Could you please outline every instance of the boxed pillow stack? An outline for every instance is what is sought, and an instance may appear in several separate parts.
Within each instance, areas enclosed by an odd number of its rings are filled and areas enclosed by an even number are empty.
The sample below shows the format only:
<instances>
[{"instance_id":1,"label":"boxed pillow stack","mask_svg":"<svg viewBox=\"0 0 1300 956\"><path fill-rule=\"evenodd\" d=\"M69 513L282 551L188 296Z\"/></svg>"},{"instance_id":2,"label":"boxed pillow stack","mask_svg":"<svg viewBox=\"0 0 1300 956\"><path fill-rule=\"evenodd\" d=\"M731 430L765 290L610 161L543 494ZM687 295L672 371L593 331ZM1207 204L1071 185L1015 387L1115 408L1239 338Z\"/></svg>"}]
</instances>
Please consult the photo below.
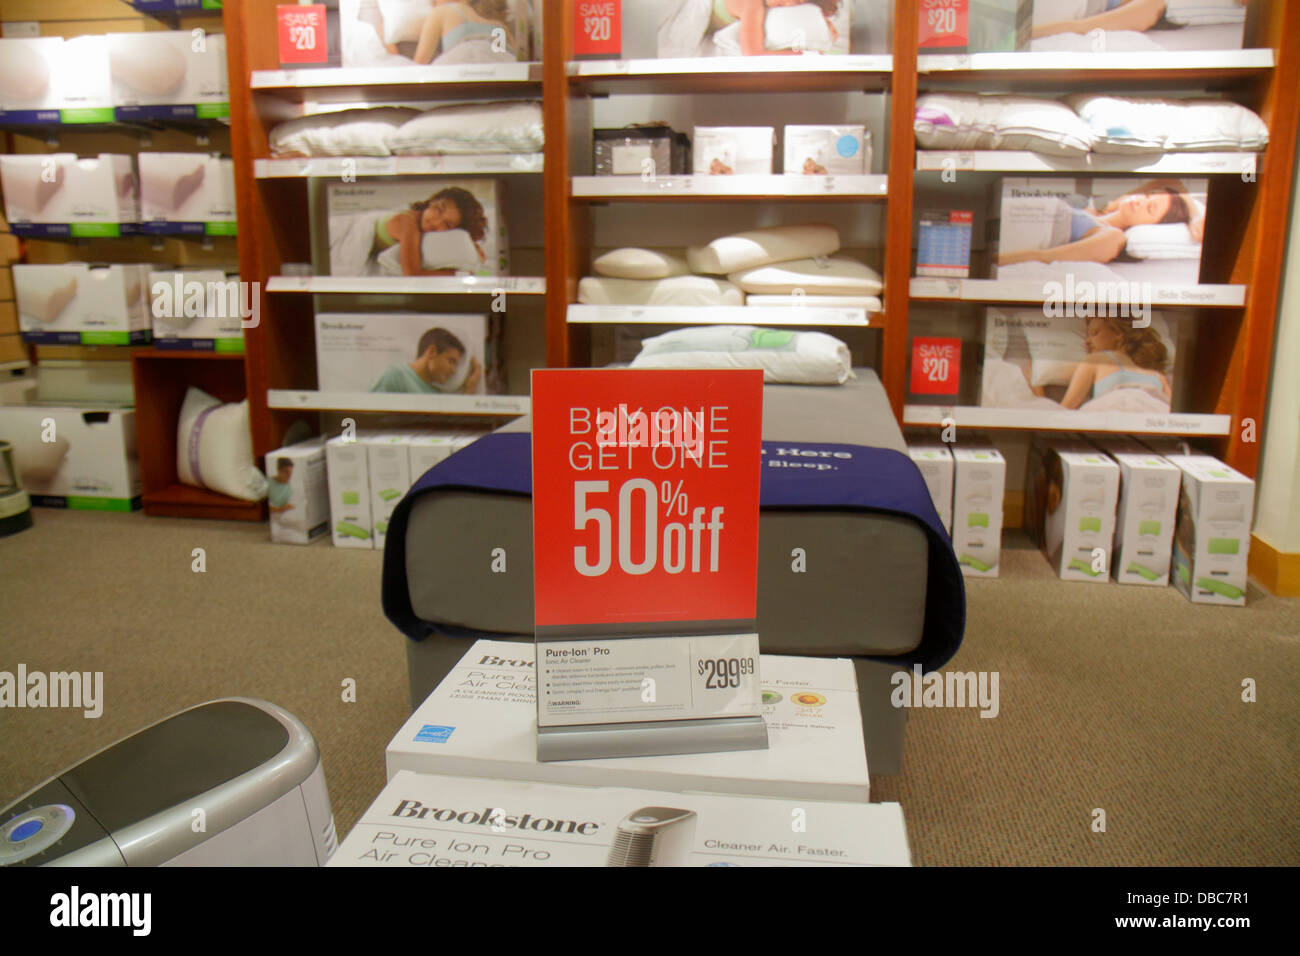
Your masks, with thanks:
<instances>
[{"instance_id":1,"label":"boxed pillow stack","mask_svg":"<svg viewBox=\"0 0 1300 956\"><path fill-rule=\"evenodd\" d=\"M47 405L0 405L0 440L11 443L18 476L34 504L71 509L126 512L140 508L141 488L133 409L93 407L63 407Z\"/></svg>"},{"instance_id":2,"label":"boxed pillow stack","mask_svg":"<svg viewBox=\"0 0 1300 956\"><path fill-rule=\"evenodd\" d=\"M79 158L73 153L0 155L0 190L3 194L6 217L14 234L35 237L114 237L135 232L140 218L139 193L132 156L122 154L101 154L92 158Z\"/></svg>"},{"instance_id":3,"label":"boxed pillow stack","mask_svg":"<svg viewBox=\"0 0 1300 956\"><path fill-rule=\"evenodd\" d=\"M68 124L112 122L114 116L107 42L104 36L82 36L68 39L57 37L0 38L0 118L10 124L54 122Z\"/></svg>"},{"instance_id":4,"label":"boxed pillow stack","mask_svg":"<svg viewBox=\"0 0 1300 956\"><path fill-rule=\"evenodd\" d=\"M47 265L14 264L12 272L23 340L38 344L101 345L130 345L149 341L151 328L147 287L149 265L114 265L94 268L84 262Z\"/></svg>"},{"instance_id":5,"label":"boxed pillow stack","mask_svg":"<svg viewBox=\"0 0 1300 956\"><path fill-rule=\"evenodd\" d=\"M233 159L197 153L163 153L139 152L138 157L142 228L145 233L199 235L234 235L236 231L236 206Z\"/></svg>"},{"instance_id":6,"label":"boxed pillow stack","mask_svg":"<svg viewBox=\"0 0 1300 956\"><path fill-rule=\"evenodd\" d=\"M148 272L148 287L150 292L153 339L158 348L229 352L244 352L244 320L251 316L256 304L243 298L252 291L242 284L237 274L228 275L221 269L212 270L156 271Z\"/></svg>"},{"instance_id":7,"label":"boxed pillow stack","mask_svg":"<svg viewBox=\"0 0 1300 956\"><path fill-rule=\"evenodd\" d=\"M229 116L225 37L220 34L181 30L110 34L106 38L113 85L113 98L119 117L144 119L221 118Z\"/></svg>"}]
</instances>

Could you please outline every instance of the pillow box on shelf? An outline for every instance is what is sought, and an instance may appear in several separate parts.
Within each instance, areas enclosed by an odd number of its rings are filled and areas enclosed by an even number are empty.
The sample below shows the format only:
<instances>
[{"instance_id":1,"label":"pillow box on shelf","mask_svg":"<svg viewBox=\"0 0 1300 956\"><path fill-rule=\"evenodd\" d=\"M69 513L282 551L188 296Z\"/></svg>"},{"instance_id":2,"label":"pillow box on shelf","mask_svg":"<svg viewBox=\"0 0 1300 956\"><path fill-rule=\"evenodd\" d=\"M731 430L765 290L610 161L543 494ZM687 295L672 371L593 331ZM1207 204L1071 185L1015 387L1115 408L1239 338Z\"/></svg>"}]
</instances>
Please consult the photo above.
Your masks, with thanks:
<instances>
[{"instance_id":1,"label":"pillow box on shelf","mask_svg":"<svg viewBox=\"0 0 1300 956\"><path fill-rule=\"evenodd\" d=\"M236 231L236 207L233 159L195 153L162 153L140 152L138 156L142 232L154 234L214 235L234 235Z\"/></svg>"},{"instance_id":2,"label":"pillow box on shelf","mask_svg":"<svg viewBox=\"0 0 1300 956\"><path fill-rule=\"evenodd\" d=\"M907 439L908 452L920 471L929 490L940 520L951 535L953 518L954 459L946 443L933 439L911 437Z\"/></svg>"},{"instance_id":3,"label":"pillow box on shelf","mask_svg":"<svg viewBox=\"0 0 1300 956\"><path fill-rule=\"evenodd\" d=\"M151 298L152 333L156 348L168 349L226 352L243 352L245 348L243 322L253 303L246 303L244 287L237 274L230 275L218 270L157 271L148 273L148 287Z\"/></svg>"},{"instance_id":4,"label":"pillow box on shelf","mask_svg":"<svg viewBox=\"0 0 1300 956\"><path fill-rule=\"evenodd\" d=\"M203 488L245 501L259 501L267 496L267 480L255 466L251 449L249 404L247 400L225 403L192 385L187 390L178 416L177 439L177 475L182 484Z\"/></svg>"},{"instance_id":5,"label":"pillow box on shelf","mask_svg":"<svg viewBox=\"0 0 1300 956\"><path fill-rule=\"evenodd\" d=\"M384 431L365 439L367 455L374 547L380 549L384 548L388 524L394 510L410 488L413 480L410 466L409 447L412 437L409 433Z\"/></svg>"},{"instance_id":6,"label":"pillow box on shelf","mask_svg":"<svg viewBox=\"0 0 1300 956\"><path fill-rule=\"evenodd\" d=\"M1115 461L1120 470L1119 498L1112 563L1112 575L1120 583L1165 587L1169 582L1173 538L1179 498L1181 473L1177 467L1129 436L1093 436L1092 441Z\"/></svg>"},{"instance_id":7,"label":"pillow box on shelf","mask_svg":"<svg viewBox=\"0 0 1300 956\"><path fill-rule=\"evenodd\" d=\"M108 345L127 345L148 342L151 334L147 288L148 266L140 264L92 267L84 263L75 262L53 265L16 264L12 270L23 340L37 344Z\"/></svg>"},{"instance_id":8,"label":"pillow box on shelf","mask_svg":"<svg viewBox=\"0 0 1300 956\"><path fill-rule=\"evenodd\" d=\"M481 16L466 17L457 10L441 11L435 0L339 0L339 20L342 43L342 63L344 67L392 67L432 65L438 66L519 62L527 60L530 52L532 5L524 0L504 0L504 19L491 19ZM421 43L427 29L432 42Z\"/></svg>"},{"instance_id":9,"label":"pillow box on shelf","mask_svg":"<svg viewBox=\"0 0 1300 956\"><path fill-rule=\"evenodd\" d=\"M446 274L504 276L510 273L509 244L504 201L504 184L494 179L451 179L439 177L404 177L401 182L329 183L326 187L329 247L329 276L350 276L421 274ZM403 264L401 234L403 228L419 228L419 270L409 272Z\"/></svg>"},{"instance_id":10,"label":"pillow box on shelf","mask_svg":"<svg viewBox=\"0 0 1300 956\"><path fill-rule=\"evenodd\" d=\"M1025 491L1025 526L1062 580L1107 583L1110 579L1121 468L1114 461L1084 440L1070 435L1035 435L1029 450Z\"/></svg>"},{"instance_id":11,"label":"pillow box on shelf","mask_svg":"<svg viewBox=\"0 0 1300 956\"><path fill-rule=\"evenodd\" d=\"M698 175L768 175L773 173L774 163L775 128L762 126L734 127L709 127L695 126L692 151L694 173Z\"/></svg>"},{"instance_id":12,"label":"pillow box on shelf","mask_svg":"<svg viewBox=\"0 0 1300 956\"><path fill-rule=\"evenodd\" d=\"M318 388L325 392L364 392L421 394L487 394L489 382L495 375L494 355L488 346L492 326L500 323L500 313L473 315L414 313L318 313L315 318Z\"/></svg>"},{"instance_id":13,"label":"pillow box on shelf","mask_svg":"<svg viewBox=\"0 0 1300 956\"><path fill-rule=\"evenodd\" d=\"M316 439L281 448L266 455L265 462L268 485L268 503L271 542L306 545L328 532L330 515L324 439Z\"/></svg>"},{"instance_id":14,"label":"pillow box on shelf","mask_svg":"<svg viewBox=\"0 0 1300 956\"><path fill-rule=\"evenodd\" d=\"M29 405L0 405L0 439L10 443L19 477L35 505L82 510L129 511L141 506L141 481L136 446L134 409Z\"/></svg>"},{"instance_id":15,"label":"pillow box on shelf","mask_svg":"<svg viewBox=\"0 0 1300 956\"><path fill-rule=\"evenodd\" d=\"M331 535L335 547L370 550L374 548L369 475L368 450L365 441L369 434L359 429L355 437L339 436L329 439L325 446Z\"/></svg>"},{"instance_id":16,"label":"pillow box on shelf","mask_svg":"<svg viewBox=\"0 0 1300 956\"><path fill-rule=\"evenodd\" d=\"M430 468L444 460L460 448L460 435L451 430L425 430L411 433L407 442L408 464L412 484L419 480Z\"/></svg>"},{"instance_id":17,"label":"pillow box on shelf","mask_svg":"<svg viewBox=\"0 0 1300 956\"><path fill-rule=\"evenodd\" d=\"M952 520L952 542L963 576L995 577L999 575L1006 469L1005 459L985 436L962 436L959 444L950 447L954 465Z\"/></svg>"},{"instance_id":18,"label":"pillow box on shelf","mask_svg":"<svg viewBox=\"0 0 1300 956\"><path fill-rule=\"evenodd\" d=\"M646 175L664 176L689 173L691 169L692 144L688 136L663 124L644 124L618 129L593 129L593 171L596 176L631 175L641 176Z\"/></svg>"},{"instance_id":19,"label":"pillow box on shelf","mask_svg":"<svg viewBox=\"0 0 1300 956\"><path fill-rule=\"evenodd\" d=\"M230 116L225 37L215 33L203 33L200 37L190 31L148 31L137 33L107 34L116 115L121 119L223 118Z\"/></svg>"},{"instance_id":20,"label":"pillow box on shelf","mask_svg":"<svg viewBox=\"0 0 1300 956\"><path fill-rule=\"evenodd\" d=\"M120 154L100 154L96 157L80 159L73 153L0 155L0 188L3 192L6 215L14 234L35 237L112 237L135 232L140 218L138 185L132 156Z\"/></svg>"},{"instance_id":21,"label":"pillow box on shelf","mask_svg":"<svg viewBox=\"0 0 1300 956\"><path fill-rule=\"evenodd\" d=\"M862 125L786 125L783 132L783 173L787 175L853 175L869 173L873 167L871 133Z\"/></svg>"},{"instance_id":22,"label":"pillow box on shelf","mask_svg":"<svg viewBox=\"0 0 1300 956\"><path fill-rule=\"evenodd\" d=\"M0 38L0 119L7 123L64 124L111 122L114 117L106 40L101 36L83 36L70 39L56 37Z\"/></svg>"},{"instance_id":23,"label":"pillow box on shelf","mask_svg":"<svg viewBox=\"0 0 1300 956\"><path fill-rule=\"evenodd\" d=\"M973 221L973 210L925 210L920 213L918 224L916 275L955 278L969 278Z\"/></svg>"},{"instance_id":24,"label":"pillow box on shelf","mask_svg":"<svg viewBox=\"0 0 1300 956\"><path fill-rule=\"evenodd\" d=\"M1140 54L1145 52L1242 49L1247 9L1244 0L1169 0L1159 5L1143 4L1120 5L1114 9L1102 0L1021 0L1022 36L1029 50L1040 52L1072 51L1077 52L1095 52L1099 47L1106 52Z\"/></svg>"}]
</instances>

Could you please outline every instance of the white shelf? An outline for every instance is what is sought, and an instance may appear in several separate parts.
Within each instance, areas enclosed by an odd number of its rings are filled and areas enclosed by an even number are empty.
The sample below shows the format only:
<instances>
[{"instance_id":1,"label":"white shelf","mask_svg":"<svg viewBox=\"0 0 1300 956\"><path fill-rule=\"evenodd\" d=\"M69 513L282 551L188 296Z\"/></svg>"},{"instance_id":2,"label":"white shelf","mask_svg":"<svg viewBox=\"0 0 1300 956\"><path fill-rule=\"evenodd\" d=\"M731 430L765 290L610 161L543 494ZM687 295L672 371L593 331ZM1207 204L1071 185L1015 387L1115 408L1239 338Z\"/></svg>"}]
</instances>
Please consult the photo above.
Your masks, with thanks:
<instances>
[{"instance_id":1,"label":"white shelf","mask_svg":"<svg viewBox=\"0 0 1300 956\"><path fill-rule=\"evenodd\" d=\"M800 56L776 57L708 57L573 61L568 64L569 75L583 78L692 76L714 74L761 74L765 76L806 73L891 73L893 68L892 55L820 55L811 53Z\"/></svg>"},{"instance_id":2,"label":"white shelf","mask_svg":"<svg viewBox=\"0 0 1300 956\"><path fill-rule=\"evenodd\" d=\"M267 392L268 407L275 409L290 409L324 411L344 411L516 416L528 413L530 408L529 396L501 395L423 395L376 393L328 393L317 391L273 390Z\"/></svg>"},{"instance_id":3,"label":"white shelf","mask_svg":"<svg viewBox=\"0 0 1300 956\"><path fill-rule=\"evenodd\" d=\"M485 63L448 66L418 65L413 63L407 66L364 68L331 68L288 70L263 70L251 72L250 87L254 90L368 86L398 86L477 83L526 83L540 78L540 64L520 63Z\"/></svg>"},{"instance_id":4,"label":"white shelf","mask_svg":"<svg viewBox=\"0 0 1300 956\"><path fill-rule=\"evenodd\" d=\"M886 175L813 176L795 175L736 175L732 176L688 175L660 176L648 181L634 176L572 176L572 194L575 198L608 199L686 197L784 197L797 198L820 197L854 197L885 198L889 180Z\"/></svg>"},{"instance_id":5,"label":"white shelf","mask_svg":"<svg viewBox=\"0 0 1300 956\"><path fill-rule=\"evenodd\" d=\"M1076 431L1205 436L1229 434L1231 423L1230 415L1204 414L1090 413L1073 410L1046 410L991 408L963 406L905 405L904 410L904 425L940 426L948 417L960 428L1019 429L1049 431Z\"/></svg>"},{"instance_id":6,"label":"white shelf","mask_svg":"<svg viewBox=\"0 0 1300 956\"><path fill-rule=\"evenodd\" d=\"M930 277L912 277L909 292L912 299L951 300L997 303L1044 303L1047 299L1043 281L934 278ZM1166 284L1151 282L1149 305L1160 307L1242 307L1245 303L1246 286L1202 284L1192 285ZM1109 290L1095 289L1096 283L1086 283L1096 290L1095 303L1104 304L1110 301ZM1080 280L1073 285L1077 294L1085 288L1085 280ZM1116 282L1124 290L1133 284L1126 282ZM1070 291L1070 283L1062 281L1063 291ZM1075 301L1086 301L1085 295L1075 295Z\"/></svg>"},{"instance_id":7,"label":"white shelf","mask_svg":"<svg viewBox=\"0 0 1300 956\"><path fill-rule=\"evenodd\" d=\"M1106 71L1136 75L1156 71L1184 71L1195 72L1270 69L1276 64L1273 49L1245 49L1241 50L1113 52L1035 51L980 53L965 55L925 54L918 56L918 71L923 74L930 73L984 71L1060 72L1065 71Z\"/></svg>"},{"instance_id":8,"label":"white shelf","mask_svg":"<svg viewBox=\"0 0 1300 956\"><path fill-rule=\"evenodd\" d=\"M1252 175L1256 173L1258 154L1253 152L1194 152L1153 155L1119 155L1092 153L1076 157L1055 156L1025 151L918 151L916 169L920 171L1013 172L1042 173L1068 172L1089 173L1125 173L1170 175L1217 174Z\"/></svg>"},{"instance_id":9,"label":"white shelf","mask_svg":"<svg viewBox=\"0 0 1300 956\"><path fill-rule=\"evenodd\" d=\"M799 326L869 326L871 314L861 308L828 308L809 305L799 308L728 306L706 307L662 306L609 306L570 304L567 310L567 322L574 324L748 325Z\"/></svg>"},{"instance_id":10,"label":"white shelf","mask_svg":"<svg viewBox=\"0 0 1300 956\"><path fill-rule=\"evenodd\" d=\"M273 276L268 278L265 289L269 293L355 294L495 294L501 292L526 295L541 295L545 293L545 281L544 277L415 276L375 277L291 276Z\"/></svg>"},{"instance_id":11,"label":"white shelf","mask_svg":"<svg viewBox=\"0 0 1300 956\"><path fill-rule=\"evenodd\" d=\"M287 158L283 159L254 159L254 176L259 179L324 177L335 178L349 175L361 177L373 176L494 173L541 173L544 165L544 153L525 153L520 154L445 155L439 156L339 157Z\"/></svg>"}]
</instances>

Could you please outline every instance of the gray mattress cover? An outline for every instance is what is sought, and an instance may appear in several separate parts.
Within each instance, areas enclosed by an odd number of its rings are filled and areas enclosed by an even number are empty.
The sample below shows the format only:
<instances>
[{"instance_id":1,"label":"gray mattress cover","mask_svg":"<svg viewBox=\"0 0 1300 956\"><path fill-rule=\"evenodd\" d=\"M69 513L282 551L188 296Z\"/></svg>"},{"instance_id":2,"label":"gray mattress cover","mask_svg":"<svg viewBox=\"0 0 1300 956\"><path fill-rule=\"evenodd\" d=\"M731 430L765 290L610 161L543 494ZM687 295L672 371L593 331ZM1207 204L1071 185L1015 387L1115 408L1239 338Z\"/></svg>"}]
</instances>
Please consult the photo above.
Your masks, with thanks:
<instances>
[{"instance_id":1,"label":"gray mattress cover","mask_svg":"<svg viewBox=\"0 0 1300 956\"><path fill-rule=\"evenodd\" d=\"M907 653L920 643L924 619L929 545L924 531L909 518L856 511L805 511L765 509L759 518L758 617L761 644L764 652L813 655L886 655ZM531 501L522 497L454 490L426 493L411 507L406 540L407 575L413 612L428 622L488 632L532 634L533 600ZM839 387L769 385L764 388L763 440L867 445L906 452L904 440L875 371L858 368L856 380ZM506 549L506 573L492 572L492 551ZM504 427L502 431L530 431L530 420L526 415ZM795 548L806 554L806 571L793 571Z\"/></svg>"}]
</instances>

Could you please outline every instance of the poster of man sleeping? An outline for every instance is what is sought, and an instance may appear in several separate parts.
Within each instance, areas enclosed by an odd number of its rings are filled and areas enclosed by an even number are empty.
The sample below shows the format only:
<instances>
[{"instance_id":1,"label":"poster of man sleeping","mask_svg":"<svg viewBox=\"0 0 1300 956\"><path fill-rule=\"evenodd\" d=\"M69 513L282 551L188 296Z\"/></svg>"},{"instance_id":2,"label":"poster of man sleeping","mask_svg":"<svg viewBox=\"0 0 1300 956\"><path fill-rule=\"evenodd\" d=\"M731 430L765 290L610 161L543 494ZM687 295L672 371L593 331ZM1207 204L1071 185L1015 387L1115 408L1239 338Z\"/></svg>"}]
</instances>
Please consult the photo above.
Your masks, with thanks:
<instances>
[{"instance_id":1,"label":"poster of man sleeping","mask_svg":"<svg viewBox=\"0 0 1300 956\"><path fill-rule=\"evenodd\" d=\"M449 179L441 177L413 177L397 182L330 183L327 187L329 274L335 276L493 276L509 274L509 246L503 212L504 185L493 179Z\"/></svg>"}]
</instances>

